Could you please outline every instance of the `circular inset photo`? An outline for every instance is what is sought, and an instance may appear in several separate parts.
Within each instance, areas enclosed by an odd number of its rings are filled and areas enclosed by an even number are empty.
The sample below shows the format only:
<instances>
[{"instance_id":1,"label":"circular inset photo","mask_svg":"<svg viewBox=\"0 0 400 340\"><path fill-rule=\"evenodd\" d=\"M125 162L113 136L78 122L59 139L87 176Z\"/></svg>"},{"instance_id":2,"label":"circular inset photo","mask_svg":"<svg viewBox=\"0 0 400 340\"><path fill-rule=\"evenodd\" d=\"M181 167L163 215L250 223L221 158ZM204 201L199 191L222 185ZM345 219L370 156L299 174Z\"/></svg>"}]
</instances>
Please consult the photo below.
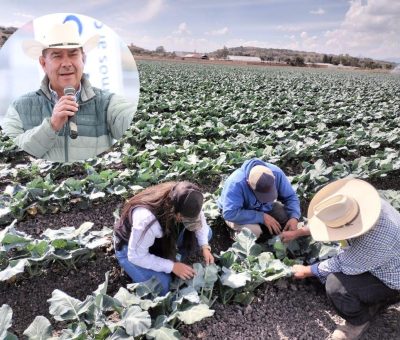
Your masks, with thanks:
<instances>
[{"instance_id":1,"label":"circular inset photo","mask_svg":"<svg viewBox=\"0 0 400 340\"><path fill-rule=\"evenodd\" d=\"M128 47L112 29L95 19L84 15L67 13L56 13L37 18L17 30L6 42L0 50L0 125L5 135L9 136L18 147L37 158L60 162L71 162L92 158L110 149L115 142L121 138L130 125L137 108L140 84L136 63Z\"/></svg>"}]
</instances>

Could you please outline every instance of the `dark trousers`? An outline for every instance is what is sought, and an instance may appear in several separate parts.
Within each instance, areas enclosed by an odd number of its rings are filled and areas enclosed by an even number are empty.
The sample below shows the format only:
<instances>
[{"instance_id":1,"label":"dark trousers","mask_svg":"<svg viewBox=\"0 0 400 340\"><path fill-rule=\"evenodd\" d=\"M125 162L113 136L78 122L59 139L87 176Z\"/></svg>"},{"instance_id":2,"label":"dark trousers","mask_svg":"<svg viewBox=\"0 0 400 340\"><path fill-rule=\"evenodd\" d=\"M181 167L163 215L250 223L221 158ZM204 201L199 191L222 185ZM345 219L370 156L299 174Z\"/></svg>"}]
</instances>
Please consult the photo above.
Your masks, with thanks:
<instances>
[{"instance_id":1,"label":"dark trousers","mask_svg":"<svg viewBox=\"0 0 400 340\"><path fill-rule=\"evenodd\" d=\"M338 314L351 324L356 325L361 325L373 318L379 310L400 300L400 291L392 289L387 286L381 281L369 272L357 275L347 275L339 272L329 274L325 285L327 296L335 308Z\"/></svg>"},{"instance_id":2,"label":"dark trousers","mask_svg":"<svg viewBox=\"0 0 400 340\"><path fill-rule=\"evenodd\" d=\"M279 202L275 202L272 207L272 209L268 214L275 218L281 226L281 229L283 229L289 219L286 211L283 204Z\"/></svg>"},{"instance_id":3,"label":"dark trousers","mask_svg":"<svg viewBox=\"0 0 400 340\"><path fill-rule=\"evenodd\" d=\"M267 227L263 224L252 223L248 224L239 224L229 221L225 221L228 226L236 232L240 232L245 226L247 228L256 235L260 242L263 242L273 236L269 231ZM267 213L277 220L281 227L282 231L288 220L287 214L282 203L278 202L275 202L272 207L272 210Z\"/></svg>"},{"instance_id":4,"label":"dark trousers","mask_svg":"<svg viewBox=\"0 0 400 340\"><path fill-rule=\"evenodd\" d=\"M274 218L280 225L282 231L286 224L289 219L286 211L283 204L277 201L273 204L272 209L268 214ZM267 239L273 236L269 231L267 227L263 224L260 224L260 226L264 236L263 238L267 238Z\"/></svg>"}]
</instances>

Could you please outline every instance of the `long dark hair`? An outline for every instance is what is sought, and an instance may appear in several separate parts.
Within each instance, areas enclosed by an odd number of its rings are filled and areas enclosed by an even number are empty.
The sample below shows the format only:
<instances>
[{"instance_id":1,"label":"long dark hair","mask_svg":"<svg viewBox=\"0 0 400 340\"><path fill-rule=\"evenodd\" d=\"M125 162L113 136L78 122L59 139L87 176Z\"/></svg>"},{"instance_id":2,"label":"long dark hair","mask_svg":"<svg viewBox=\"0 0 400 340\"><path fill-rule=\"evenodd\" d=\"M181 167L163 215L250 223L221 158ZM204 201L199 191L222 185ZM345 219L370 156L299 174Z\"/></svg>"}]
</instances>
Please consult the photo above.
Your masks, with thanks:
<instances>
[{"instance_id":1,"label":"long dark hair","mask_svg":"<svg viewBox=\"0 0 400 340\"><path fill-rule=\"evenodd\" d=\"M155 242L154 247L149 248L150 253L173 260L175 260L176 254L176 245L178 234L178 230L175 209L172 199L171 193L177 182L171 181L148 187L128 200L124 206L121 215L121 220L126 221L134 208L139 207L143 207L151 211L156 218L152 220L146 225L139 241L150 228L157 220L161 226L163 234L162 242ZM185 230L183 244L185 250L193 249L196 240L195 233Z\"/></svg>"}]
</instances>

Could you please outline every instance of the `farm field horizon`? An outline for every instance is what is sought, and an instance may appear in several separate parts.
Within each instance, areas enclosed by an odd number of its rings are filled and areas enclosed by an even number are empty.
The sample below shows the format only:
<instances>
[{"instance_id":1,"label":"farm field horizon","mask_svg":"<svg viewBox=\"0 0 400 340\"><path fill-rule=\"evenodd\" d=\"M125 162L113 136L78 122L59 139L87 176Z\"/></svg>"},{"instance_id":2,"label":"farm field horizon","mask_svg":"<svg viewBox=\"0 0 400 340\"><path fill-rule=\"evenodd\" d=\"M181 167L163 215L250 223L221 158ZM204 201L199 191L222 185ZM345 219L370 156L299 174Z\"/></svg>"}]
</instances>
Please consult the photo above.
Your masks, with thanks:
<instances>
[{"instance_id":1,"label":"farm field horizon","mask_svg":"<svg viewBox=\"0 0 400 340\"><path fill-rule=\"evenodd\" d=\"M129 197L142 188L168 180L189 180L199 184L206 196L205 212L214 233L212 247L215 254L227 251L232 245L215 202L225 178L249 158L256 157L279 166L289 177L300 199L304 218L310 200L318 190L331 181L349 176L364 179L376 187L382 196L389 200L396 209L400 210L400 76L390 73L309 68L203 64L140 60L138 66L141 87L139 105L131 127L108 153L87 161L63 164L34 159L16 148L11 141L0 132L0 307L7 303L13 310L11 325L7 330L21 338L23 333L38 315L45 315L58 335L71 319L55 318L49 309L52 292L56 289L82 301L102 284L109 270L108 296L114 296L130 282L120 271L115 259L110 238L114 218L113 213ZM301 283L293 281L283 265L272 274L283 276L254 286L253 291L233 290L234 297L224 308L221 301L227 296L215 293L215 309L210 300L201 300L201 306L209 304L214 315L190 325L182 314L162 325L171 336L177 336L171 327L176 327L184 339L217 338L320 339L328 336L338 318L316 282ZM400 337L400 306L398 303L382 314L367 332L365 339L394 339ZM50 257L42 259L53 245L55 235L62 240L73 240L75 244L63 247L65 258ZM148 328L143 326L135 333L138 338L157 329L153 318ZM85 222L93 222L92 226L87 225L72 238L63 227L79 228ZM105 338L122 334L105 322ZM41 244L45 240L51 240L47 248L23 248L28 244ZM288 313L295 315L293 323L280 316ZM212 315L206 307L201 307L200 315ZM24 257L27 262L18 266L13 261ZM304 313L304 301L313 300ZM241 254L238 258L243 262L248 257ZM270 276L263 272L258 279ZM240 325L232 324L236 317ZM110 309L103 315L110 316Z\"/></svg>"}]
</instances>

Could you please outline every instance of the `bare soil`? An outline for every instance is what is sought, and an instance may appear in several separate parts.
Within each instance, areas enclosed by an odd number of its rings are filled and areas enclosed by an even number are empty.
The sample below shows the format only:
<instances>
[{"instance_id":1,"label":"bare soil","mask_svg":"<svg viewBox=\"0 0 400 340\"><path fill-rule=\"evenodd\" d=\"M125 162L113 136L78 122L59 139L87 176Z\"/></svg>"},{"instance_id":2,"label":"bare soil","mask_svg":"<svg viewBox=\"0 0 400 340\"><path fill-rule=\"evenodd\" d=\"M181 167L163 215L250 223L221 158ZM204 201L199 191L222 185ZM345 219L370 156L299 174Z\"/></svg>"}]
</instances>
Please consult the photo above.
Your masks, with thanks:
<instances>
[{"instance_id":1,"label":"bare soil","mask_svg":"<svg viewBox=\"0 0 400 340\"><path fill-rule=\"evenodd\" d=\"M192 325L181 325L179 329L184 339L324 339L335 329L335 322L344 322L335 313L325 295L323 286L314 280L302 281L281 280L275 283L262 285L257 291L256 297L250 306L242 306L237 304L223 305L218 301L214 305L215 312L214 316ZM31 277L24 275L11 283L0 283L0 305L7 304L13 308L13 322L11 330L22 340L22 334L37 315L45 315L56 329L65 326L57 322L48 314L49 306L47 302L54 289L59 289L74 297L82 300L94 291L100 283L104 282L105 272L110 271L108 293L113 296L120 288L130 282L126 276L122 275L112 249L99 249L89 261L79 264L75 269L68 269L60 264L53 264L42 272L39 276ZM111 227L113 223L112 212L124 201L120 198L113 198L107 201L94 205L87 210L81 211L76 207L69 212L52 215L38 215L17 224L17 229L38 237L47 228L57 229L66 226L77 226L86 221L94 221L94 229L98 230L105 226ZM391 307L378 316L365 335L363 339L400 339L400 303ZM221 221L217 220L213 226L214 236L211 244L215 254L227 249L231 244L228 233Z\"/></svg>"}]
</instances>

